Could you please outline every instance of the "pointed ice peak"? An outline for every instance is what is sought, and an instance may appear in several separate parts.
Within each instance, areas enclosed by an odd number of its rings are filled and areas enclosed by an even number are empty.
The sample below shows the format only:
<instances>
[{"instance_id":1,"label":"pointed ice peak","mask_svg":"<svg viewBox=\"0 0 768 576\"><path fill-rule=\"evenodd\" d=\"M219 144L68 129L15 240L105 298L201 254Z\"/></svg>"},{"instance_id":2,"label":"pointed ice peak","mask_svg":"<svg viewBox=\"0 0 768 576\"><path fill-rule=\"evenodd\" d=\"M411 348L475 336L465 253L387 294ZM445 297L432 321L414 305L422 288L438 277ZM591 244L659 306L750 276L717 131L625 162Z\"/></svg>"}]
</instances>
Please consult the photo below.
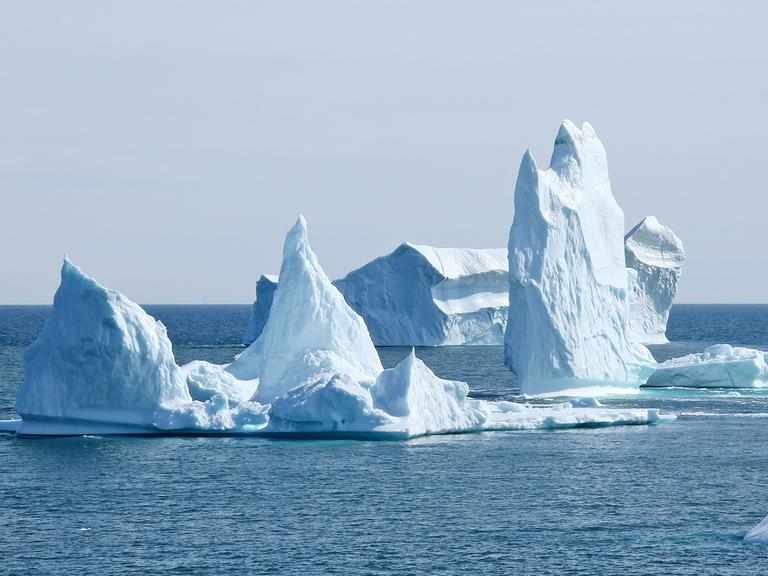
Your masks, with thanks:
<instances>
[{"instance_id":1,"label":"pointed ice peak","mask_svg":"<svg viewBox=\"0 0 768 576\"><path fill-rule=\"evenodd\" d=\"M324 272L309 244L305 218L300 218L287 234L279 277L268 319L260 336L228 369L239 378L261 378L257 396L260 401L270 402L288 390L304 383L304 379L317 372L310 365L321 351L323 357L334 358L346 363L372 379L383 369L364 322L360 316L352 310Z\"/></svg>"},{"instance_id":2,"label":"pointed ice peak","mask_svg":"<svg viewBox=\"0 0 768 576\"><path fill-rule=\"evenodd\" d=\"M78 291L89 289L103 292L107 294L114 292L98 283L95 279L89 276L79 267L72 262L66 255L62 263L61 274L61 284L59 289L56 294L55 298L62 298L65 292Z\"/></svg>"},{"instance_id":3,"label":"pointed ice peak","mask_svg":"<svg viewBox=\"0 0 768 576\"><path fill-rule=\"evenodd\" d=\"M530 148L527 148L525 152L521 161L519 172L534 175L538 173L538 167L536 161Z\"/></svg>"},{"instance_id":4,"label":"pointed ice peak","mask_svg":"<svg viewBox=\"0 0 768 576\"><path fill-rule=\"evenodd\" d=\"M61 271L62 278L69 275L73 275L86 276L79 267L72 262L66 254L63 260Z\"/></svg>"},{"instance_id":5,"label":"pointed ice peak","mask_svg":"<svg viewBox=\"0 0 768 576\"><path fill-rule=\"evenodd\" d=\"M585 121L580 129L572 122L566 119L561 124L556 138L550 163L550 168L564 176L578 167L585 171L594 168L607 171L607 161L604 147L597 136L592 126Z\"/></svg>"},{"instance_id":6,"label":"pointed ice peak","mask_svg":"<svg viewBox=\"0 0 768 576\"><path fill-rule=\"evenodd\" d=\"M303 215L299 215L297 221L287 234L284 244L284 258L292 253L309 250L307 227L307 222Z\"/></svg>"}]
</instances>

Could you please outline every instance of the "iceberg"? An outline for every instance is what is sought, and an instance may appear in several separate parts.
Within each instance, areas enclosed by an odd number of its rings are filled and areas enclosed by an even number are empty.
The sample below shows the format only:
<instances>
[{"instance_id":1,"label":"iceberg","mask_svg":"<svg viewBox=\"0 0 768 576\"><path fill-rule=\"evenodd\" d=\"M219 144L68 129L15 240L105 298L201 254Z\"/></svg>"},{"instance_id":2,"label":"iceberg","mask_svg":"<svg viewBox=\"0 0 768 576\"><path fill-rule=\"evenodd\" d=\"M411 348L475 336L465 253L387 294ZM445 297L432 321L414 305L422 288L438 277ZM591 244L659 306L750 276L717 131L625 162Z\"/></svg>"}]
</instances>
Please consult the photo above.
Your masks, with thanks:
<instances>
[{"instance_id":1,"label":"iceberg","mask_svg":"<svg viewBox=\"0 0 768 576\"><path fill-rule=\"evenodd\" d=\"M529 150L523 156L515 191L515 211L509 239L510 312L505 335L505 364L516 373L522 394L549 393L598 386L636 388L646 381L655 363L647 349L631 340L628 323L628 280L623 243L624 215L611 193L605 150L588 122L580 129L567 120L562 123L556 139L549 169L540 170Z\"/></svg>"},{"instance_id":2,"label":"iceberg","mask_svg":"<svg viewBox=\"0 0 768 576\"><path fill-rule=\"evenodd\" d=\"M743 542L747 544L768 544L768 517L766 517L749 531L744 537Z\"/></svg>"},{"instance_id":3,"label":"iceberg","mask_svg":"<svg viewBox=\"0 0 768 576\"><path fill-rule=\"evenodd\" d=\"M250 320L246 331L243 336L242 342L244 346L248 346L258 338L263 330L269 315L272 304L274 294L278 281L278 277L271 275L262 275L256 284L256 298L253 303Z\"/></svg>"},{"instance_id":4,"label":"iceberg","mask_svg":"<svg viewBox=\"0 0 768 576\"><path fill-rule=\"evenodd\" d=\"M323 271L308 241L306 222L301 216L286 238L278 288L275 292L269 317L259 338L226 369L239 378L259 379L255 399L271 404L270 421L266 431L273 433L368 433L399 437L477 429L484 422L484 414L471 402L467 402L468 385L440 379L412 354L393 369L384 370L362 317L353 310Z\"/></svg>"},{"instance_id":5,"label":"iceberg","mask_svg":"<svg viewBox=\"0 0 768 576\"><path fill-rule=\"evenodd\" d=\"M351 307L364 318L374 343L379 346L425 346L502 344L506 322L508 301L508 271L506 249L451 249L403 243L394 252L374 260L334 283Z\"/></svg>"},{"instance_id":6,"label":"iceberg","mask_svg":"<svg viewBox=\"0 0 768 576\"><path fill-rule=\"evenodd\" d=\"M682 242L671 229L663 225L653 216L648 216L627 233L624 242L626 265L634 271L630 285L629 297L630 307L629 325L630 335L635 341L644 344L656 344L668 342L665 334L669 313L677 291L677 287L685 254Z\"/></svg>"},{"instance_id":7,"label":"iceberg","mask_svg":"<svg viewBox=\"0 0 768 576\"><path fill-rule=\"evenodd\" d=\"M16 399L21 420L0 421L0 431L31 435L131 434L244 434L286 437L329 437L400 439L423 435L494 430L519 430L654 423L675 419L652 409L607 409L589 400L543 407L507 402L488 402L468 397L468 384L439 378L412 351L396 367L384 371L363 319L352 309L324 273L308 243L306 223L301 217L286 237L280 277L269 316L259 337L227 367L197 360L178 367L164 326L120 293L103 287L66 260L51 314L41 334L26 355L26 377Z\"/></svg>"},{"instance_id":8,"label":"iceberg","mask_svg":"<svg viewBox=\"0 0 768 576\"><path fill-rule=\"evenodd\" d=\"M659 364L645 385L649 387L723 387L761 387L768 386L768 363L766 359L766 352L749 348L733 347L727 344L718 344L707 348L702 352L671 359Z\"/></svg>"},{"instance_id":9,"label":"iceberg","mask_svg":"<svg viewBox=\"0 0 768 576\"><path fill-rule=\"evenodd\" d=\"M268 424L262 433L276 435L336 435L375 438L406 438L420 435L489 430L507 430L626 424L645 424L663 420L656 410L618 410L574 407L570 404L552 408L539 408L510 403L495 404L469 398L467 384L439 378L412 352L393 369L382 369L366 325L324 273L309 245L305 220L301 217L286 238L279 281L268 320L261 335L226 369L240 379L260 379L255 399L271 405Z\"/></svg>"},{"instance_id":10,"label":"iceberg","mask_svg":"<svg viewBox=\"0 0 768 576\"><path fill-rule=\"evenodd\" d=\"M61 283L55 296L51 313L39 337L25 353L25 378L17 393L16 410L22 418L17 433L34 435L89 434L145 434L168 430L227 429L266 423L266 409L254 403L240 404L235 381L228 381L229 391L222 389L203 403L192 398L188 385L189 378L198 379L200 370L183 370L176 364L165 327L120 293L103 287L65 258L61 272ZM222 369L211 365L206 368L209 375L221 375Z\"/></svg>"},{"instance_id":11,"label":"iceberg","mask_svg":"<svg viewBox=\"0 0 768 576\"><path fill-rule=\"evenodd\" d=\"M508 303L508 269L506 249L482 249L442 248L404 243L391 253L376 259L333 283L354 311L363 317L375 346L495 345L503 343ZM268 318L277 278L263 275L257 284L257 296L250 322L243 339L246 346L256 340Z\"/></svg>"},{"instance_id":12,"label":"iceberg","mask_svg":"<svg viewBox=\"0 0 768 576\"><path fill-rule=\"evenodd\" d=\"M240 379L260 378L255 398L268 403L313 375L338 368L342 373L352 369L355 376L374 378L383 368L362 318L351 309L326 275L309 245L305 220L301 216L286 237L278 287L275 292L269 317L259 338L234 360L227 369Z\"/></svg>"}]
</instances>

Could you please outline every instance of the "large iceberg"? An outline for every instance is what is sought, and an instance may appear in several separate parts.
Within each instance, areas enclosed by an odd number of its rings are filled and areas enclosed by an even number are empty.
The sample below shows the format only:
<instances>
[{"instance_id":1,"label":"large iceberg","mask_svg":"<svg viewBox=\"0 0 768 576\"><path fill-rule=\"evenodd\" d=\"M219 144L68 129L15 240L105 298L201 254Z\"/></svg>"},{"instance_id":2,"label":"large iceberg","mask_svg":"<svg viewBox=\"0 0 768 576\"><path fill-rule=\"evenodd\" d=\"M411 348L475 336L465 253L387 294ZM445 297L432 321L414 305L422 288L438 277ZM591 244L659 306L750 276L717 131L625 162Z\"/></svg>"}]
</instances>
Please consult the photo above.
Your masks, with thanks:
<instances>
[{"instance_id":1,"label":"large iceberg","mask_svg":"<svg viewBox=\"0 0 768 576\"><path fill-rule=\"evenodd\" d=\"M510 314L505 334L505 362L517 374L521 392L528 394L549 393L587 387L602 386L637 388L648 378L655 362L646 348L633 342L628 329L628 280L623 243L624 215L611 193L605 150L591 126L585 122L581 130L569 121L564 121L557 136L549 168L541 171L528 150L523 157L515 190L515 211L509 239Z\"/></svg>"},{"instance_id":2,"label":"large iceberg","mask_svg":"<svg viewBox=\"0 0 768 576\"><path fill-rule=\"evenodd\" d=\"M675 297L685 255L682 242L671 229L663 225L653 216L648 216L627 233L624 242L626 265L633 270L631 278L629 296L630 306L629 327L631 336L635 341L645 344L655 344L668 342L665 333L670 309Z\"/></svg>"},{"instance_id":3,"label":"large iceberg","mask_svg":"<svg viewBox=\"0 0 768 576\"><path fill-rule=\"evenodd\" d=\"M21 421L1 421L0 431L15 431L24 435L223 433L289 436L303 435L401 439L426 434L492 430L510 430L651 423L671 419L648 409L606 409L593 402L568 403L542 408L510 402L491 403L469 398L467 384L438 378L412 351L395 367L384 371L362 318L352 310L324 273L308 243L305 221L301 218L286 237L280 283L275 292L271 313L259 338L226 368L197 360L181 367L176 364L164 326L118 292L102 287L66 260L52 311L41 335L26 355L26 377L16 399Z\"/></svg>"},{"instance_id":4,"label":"large iceberg","mask_svg":"<svg viewBox=\"0 0 768 576\"><path fill-rule=\"evenodd\" d=\"M508 301L507 260L506 249L449 249L404 243L391 253L376 259L334 283L352 308L364 318L375 344L382 346L426 346L484 344L502 344L506 322Z\"/></svg>"},{"instance_id":5,"label":"large iceberg","mask_svg":"<svg viewBox=\"0 0 768 576\"><path fill-rule=\"evenodd\" d=\"M749 348L733 347L727 344L719 344L706 348L703 352L670 359L658 365L656 370L647 381L646 386L655 387L760 387L768 386L768 363L766 359L766 352Z\"/></svg>"},{"instance_id":6,"label":"large iceberg","mask_svg":"<svg viewBox=\"0 0 768 576\"><path fill-rule=\"evenodd\" d=\"M278 281L278 277L271 275L262 275L256 284L256 298L253 303L250 320L247 328L243 336L242 342L244 346L248 346L258 338L263 330L269 315Z\"/></svg>"},{"instance_id":7,"label":"large iceberg","mask_svg":"<svg viewBox=\"0 0 768 576\"><path fill-rule=\"evenodd\" d=\"M275 292L270 315L259 338L229 366L228 370L239 378L260 378L255 399L271 404L269 433L367 433L407 437L415 435L477 429L485 421L472 402L466 400L468 389L466 384L442 380L434 375L422 362L411 355L391 370L384 370L363 319L349 305L324 272L309 245L305 220L301 217L286 237L278 288Z\"/></svg>"},{"instance_id":8,"label":"large iceberg","mask_svg":"<svg viewBox=\"0 0 768 576\"><path fill-rule=\"evenodd\" d=\"M324 273L309 245L305 221L301 217L286 238L280 277L269 318L260 337L226 369L240 379L260 379L255 399L271 404L269 425L262 432L275 435L321 434L400 438L426 434L487 430L524 429L625 424L642 424L659 421L661 417L656 410L616 410L597 408L577 408L569 404L551 408L539 408L507 402L490 403L468 398L468 385L439 378L412 352L393 369L383 370L363 320L350 306Z\"/></svg>"},{"instance_id":9,"label":"large iceberg","mask_svg":"<svg viewBox=\"0 0 768 576\"><path fill-rule=\"evenodd\" d=\"M508 303L508 265L506 249L453 249L403 243L392 253L376 259L333 283L348 303L364 319L375 346L491 345L503 343ZM242 342L247 346L259 336L269 314L277 278L263 275L257 284L257 294L250 322Z\"/></svg>"},{"instance_id":10,"label":"large iceberg","mask_svg":"<svg viewBox=\"0 0 768 576\"><path fill-rule=\"evenodd\" d=\"M25 354L25 379L17 394L16 409L22 418L18 432L24 434L142 434L171 430L204 430L255 429L266 424L266 407L250 402L239 392L236 380L217 366L199 363L189 369L183 369L176 365L165 327L120 293L103 287L66 259L61 270L61 282L49 317L40 335ZM227 381L226 385L209 384L214 388L205 401L194 400L187 379L200 380L200 370L205 370L209 380Z\"/></svg>"}]
</instances>

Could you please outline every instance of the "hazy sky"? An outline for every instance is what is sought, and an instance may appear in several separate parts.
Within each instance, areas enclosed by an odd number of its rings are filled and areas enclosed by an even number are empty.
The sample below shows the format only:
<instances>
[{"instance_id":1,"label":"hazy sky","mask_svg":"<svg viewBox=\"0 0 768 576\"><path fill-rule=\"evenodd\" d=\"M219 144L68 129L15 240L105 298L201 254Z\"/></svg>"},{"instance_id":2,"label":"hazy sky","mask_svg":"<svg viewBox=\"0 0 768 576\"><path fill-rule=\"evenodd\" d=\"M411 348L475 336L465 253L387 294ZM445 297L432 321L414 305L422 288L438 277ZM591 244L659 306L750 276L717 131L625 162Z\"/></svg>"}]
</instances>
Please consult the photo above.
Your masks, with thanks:
<instances>
[{"instance_id":1,"label":"hazy sky","mask_svg":"<svg viewBox=\"0 0 768 576\"><path fill-rule=\"evenodd\" d=\"M683 238L687 253L678 302L768 302L766 256L768 192L762 172L768 150L768 2L652 2L314 1L300 2L154 1L30 2L1 0L0 9L0 303L48 303L55 290L64 253L92 276L141 303L244 303L250 301L258 274L278 272L284 234L301 212L308 218L311 242L328 274L335 278L406 241L450 247L503 247L512 221L514 185L521 156L531 146L539 164L547 164L560 120L590 121L607 148L614 194L625 212L627 230L646 214L654 214Z\"/></svg>"}]
</instances>

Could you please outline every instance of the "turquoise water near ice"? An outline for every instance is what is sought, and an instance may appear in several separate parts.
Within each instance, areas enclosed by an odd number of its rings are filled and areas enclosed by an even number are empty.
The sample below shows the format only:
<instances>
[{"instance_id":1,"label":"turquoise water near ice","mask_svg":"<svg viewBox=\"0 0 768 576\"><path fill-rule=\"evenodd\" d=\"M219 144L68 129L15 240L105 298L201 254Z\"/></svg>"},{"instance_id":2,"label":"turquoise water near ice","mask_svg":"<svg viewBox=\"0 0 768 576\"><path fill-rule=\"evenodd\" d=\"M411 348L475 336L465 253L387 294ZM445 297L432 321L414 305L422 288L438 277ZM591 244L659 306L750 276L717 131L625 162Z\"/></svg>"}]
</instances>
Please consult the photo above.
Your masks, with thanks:
<instances>
[{"instance_id":1,"label":"turquoise water near ice","mask_svg":"<svg viewBox=\"0 0 768 576\"><path fill-rule=\"evenodd\" d=\"M0 434L0 574L370 574L762 574L768 572L768 547L742 545L742 535L768 513L768 391L652 390L604 402L612 406L654 406L679 415L678 421L669 425L552 431L489 433L431 437L402 442L308 441L195 437L22 439ZM768 306L674 306L668 334L675 343L652 348L659 360L722 342L768 349ZM167 324L179 363L198 358L224 363L240 350L238 343L248 318L248 306L147 306L148 311ZM417 353L440 375L470 382L471 394L485 399L516 397L514 378L503 366L499 347L418 349ZM43 326L49 307L0 307L0 418L13 416L13 396L23 376L23 352ZM385 365L394 365L408 350L392 348L379 350Z\"/></svg>"}]
</instances>

